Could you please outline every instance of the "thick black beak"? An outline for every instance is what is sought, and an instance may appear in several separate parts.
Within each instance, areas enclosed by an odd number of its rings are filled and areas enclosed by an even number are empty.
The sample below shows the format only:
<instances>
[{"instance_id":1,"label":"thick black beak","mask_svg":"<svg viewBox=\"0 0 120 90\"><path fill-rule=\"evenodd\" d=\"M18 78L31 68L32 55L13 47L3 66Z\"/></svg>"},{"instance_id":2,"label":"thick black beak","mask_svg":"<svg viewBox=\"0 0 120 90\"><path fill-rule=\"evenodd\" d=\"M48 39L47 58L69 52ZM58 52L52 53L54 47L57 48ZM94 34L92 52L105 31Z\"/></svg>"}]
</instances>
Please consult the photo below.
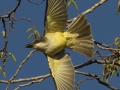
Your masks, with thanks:
<instances>
[{"instance_id":1,"label":"thick black beak","mask_svg":"<svg viewBox=\"0 0 120 90\"><path fill-rule=\"evenodd\" d=\"M32 48L34 46L32 44L29 44L25 45L25 48Z\"/></svg>"}]
</instances>

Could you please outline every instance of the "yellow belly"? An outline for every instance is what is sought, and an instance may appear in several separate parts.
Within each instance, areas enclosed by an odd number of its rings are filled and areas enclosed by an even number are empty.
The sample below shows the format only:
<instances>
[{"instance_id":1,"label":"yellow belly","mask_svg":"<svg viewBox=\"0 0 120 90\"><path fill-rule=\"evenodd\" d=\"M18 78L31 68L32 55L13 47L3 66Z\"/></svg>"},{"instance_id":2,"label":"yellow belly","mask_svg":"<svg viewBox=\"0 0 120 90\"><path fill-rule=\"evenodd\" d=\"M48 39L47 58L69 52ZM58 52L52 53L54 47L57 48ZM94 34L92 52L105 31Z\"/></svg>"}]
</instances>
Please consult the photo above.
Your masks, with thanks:
<instances>
[{"instance_id":1,"label":"yellow belly","mask_svg":"<svg viewBox=\"0 0 120 90\"><path fill-rule=\"evenodd\" d=\"M66 38L65 38L63 33L61 32L56 32L54 33L49 33L45 35L48 39L49 43L48 49L46 50L46 54L51 55L53 55L59 52L65 48L67 42Z\"/></svg>"}]
</instances>

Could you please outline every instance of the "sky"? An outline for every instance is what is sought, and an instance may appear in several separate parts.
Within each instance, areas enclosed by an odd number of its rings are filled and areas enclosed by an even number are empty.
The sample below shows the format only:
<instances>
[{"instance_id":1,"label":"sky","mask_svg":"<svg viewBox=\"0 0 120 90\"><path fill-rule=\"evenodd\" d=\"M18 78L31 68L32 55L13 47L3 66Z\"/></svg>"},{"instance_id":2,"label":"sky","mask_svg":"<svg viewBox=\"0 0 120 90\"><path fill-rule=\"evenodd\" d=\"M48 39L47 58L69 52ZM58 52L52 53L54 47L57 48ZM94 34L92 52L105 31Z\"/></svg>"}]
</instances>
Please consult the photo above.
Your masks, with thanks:
<instances>
[{"instance_id":1,"label":"sky","mask_svg":"<svg viewBox=\"0 0 120 90\"><path fill-rule=\"evenodd\" d=\"M116 14L117 4L118 0L108 0L108 1L94 10L90 13L86 15L89 23L91 24L92 33L95 40L105 44L109 45L114 42L115 38L120 36L120 12L117 16ZM1 72L0 74L0 80L8 80L13 76L21 62L23 61L32 49L27 49L26 50L25 45L29 43L34 39L32 37L29 41L27 38L33 32L27 32L26 34L26 30L32 27L32 25L30 22L22 20L18 20L20 21L15 21L13 26L14 30L14 32L11 31L9 36L8 51L14 54L17 60L15 63L12 58L6 62L6 66L4 67L5 73L6 71L7 76L5 79L2 74ZM43 75L50 73L47 59L46 58L43 53L37 51L31 56L29 60L25 63L15 79L33 77ZM26 17L24 18L29 18L34 21L36 29L39 31L41 36L42 36L44 31L43 27L44 29L45 2L42 3L44 4L37 5L29 3L27 0L22 0L21 4L15 14L15 18L21 18ZM83 12L88 9L96 3L100 1L101 0L89 0L91 1L85 0L76 0L79 9L77 10L72 4L69 8L68 6L68 11L69 15L68 19L71 19L75 17L79 14ZM53 81L51 77L44 79L41 83L36 83L22 88L19 90L55 90L55 87ZM89 80L82 83L79 86L81 90L111 90L100 84L94 79L95 80ZM7 12L11 11L15 6L16 6L17 2L16 0L2 0L0 4L0 15L1 17L4 13L4 9ZM67 49L66 52L68 52L71 56L71 58L74 66L88 61L90 59L78 53ZM86 72L98 75L98 76L102 74L103 66L99 64L93 64L79 69L77 70L81 71ZM120 89L120 79L116 74L112 77L114 78L109 78L109 84L115 87ZM29 82L25 82L23 83L11 84L9 88L9 90L13 90L19 85L24 84ZM86 78L90 78L82 75L76 75L76 79L75 83ZM101 54L102 55L109 55L108 51L101 50L99 49L95 46L95 50L99 50ZM3 47L5 38L4 40L0 34L0 49ZM6 86L6 84L4 84L0 83L0 90L5 90ZM2 22L0 22L0 31L1 33L3 29L4 30ZM31 0L40 4L42 0ZM8 30L9 24L7 22L6 26ZM0 61L0 65L2 66L2 64Z\"/></svg>"}]
</instances>

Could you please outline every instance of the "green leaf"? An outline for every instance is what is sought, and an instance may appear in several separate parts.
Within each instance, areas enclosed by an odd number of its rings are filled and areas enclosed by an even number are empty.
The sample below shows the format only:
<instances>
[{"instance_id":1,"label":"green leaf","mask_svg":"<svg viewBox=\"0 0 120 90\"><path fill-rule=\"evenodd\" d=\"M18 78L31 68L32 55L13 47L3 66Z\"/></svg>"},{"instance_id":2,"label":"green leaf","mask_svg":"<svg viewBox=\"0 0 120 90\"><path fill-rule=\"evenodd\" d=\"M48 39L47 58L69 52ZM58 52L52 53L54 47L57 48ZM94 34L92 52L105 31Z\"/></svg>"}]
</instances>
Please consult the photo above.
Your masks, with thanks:
<instances>
[{"instance_id":1,"label":"green leaf","mask_svg":"<svg viewBox=\"0 0 120 90\"><path fill-rule=\"evenodd\" d=\"M37 30L34 30L34 34L37 34Z\"/></svg>"},{"instance_id":2,"label":"green leaf","mask_svg":"<svg viewBox=\"0 0 120 90\"><path fill-rule=\"evenodd\" d=\"M119 71L118 73L119 67L117 65L115 68L115 71L118 77L119 77Z\"/></svg>"},{"instance_id":3,"label":"green leaf","mask_svg":"<svg viewBox=\"0 0 120 90\"><path fill-rule=\"evenodd\" d=\"M70 0L68 3L68 6L70 6L71 2Z\"/></svg>"},{"instance_id":4,"label":"green leaf","mask_svg":"<svg viewBox=\"0 0 120 90\"><path fill-rule=\"evenodd\" d=\"M120 42L117 40L120 40L120 38L119 37L115 38L115 42L114 40L115 45L119 46L117 47L120 48Z\"/></svg>"},{"instance_id":5,"label":"green leaf","mask_svg":"<svg viewBox=\"0 0 120 90\"><path fill-rule=\"evenodd\" d=\"M10 59L5 55L1 58L4 66L6 65L6 60Z\"/></svg>"},{"instance_id":6,"label":"green leaf","mask_svg":"<svg viewBox=\"0 0 120 90\"><path fill-rule=\"evenodd\" d=\"M75 1L74 0L70 0L68 3L68 5L69 7L71 3L75 6L78 11L78 7Z\"/></svg>"},{"instance_id":7,"label":"green leaf","mask_svg":"<svg viewBox=\"0 0 120 90\"><path fill-rule=\"evenodd\" d=\"M77 6L76 2L73 1L75 0L72 0L74 5L78 11L78 6Z\"/></svg>"},{"instance_id":8,"label":"green leaf","mask_svg":"<svg viewBox=\"0 0 120 90\"><path fill-rule=\"evenodd\" d=\"M120 7L120 0L118 2L118 7Z\"/></svg>"},{"instance_id":9,"label":"green leaf","mask_svg":"<svg viewBox=\"0 0 120 90\"><path fill-rule=\"evenodd\" d=\"M102 81L104 81L105 77L106 76L102 76ZM102 75L106 74L105 73L105 70L104 68Z\"/></svg>"},{"instance_id":10,"label":"green leaf","mask_svg":"<svg viewBox=\"0 0 120 90\"><path fill-rule=\"evenodd\" d=\"M96 54L98 51L99 50L93 50L93 54Z\"/></svg>"},{"instance_id":11,"label":"green leaf","mask_svg":"<svg viewBox=\"0 0 120 90\"><path fill-rule=\"evenodd\" d=\"M106 78L106 83L108 83L108 79L109 75L107 75Z\"/></svg>"},{"instance_id":12,"label":"green leaf","mask_svg":"<svg viewBox=\"0 0 120 90\"><path fill-rule=\"evenodd\" d=\"M3 64L4 68L6 65L6 61L4 61Z\"/></svg>"},{"instance_id":13,"label":"green leaf","mask_svg":"<svg viewBox=\"0 0 120 90\"><path fill-rule=\"evenodd\" d=\"M2 67L0 65L0 70L3 74L5 78L6 76L6 74Z\"/></svg>"},{"instance_id":14,"label":"green leaf","mask_svg":"<svg viewBox=\"0 0 120 90\"><path fill-rule=\"evenodd\" d=\"M120 13L120 0L118 2L118 7L116 11L117 16L119 11Z\"/></svg>"},{"instance_id":15,"label":"green leaf","mask_svg":"<svg viewBox=\"0 0 120 90\"><path fill-rule=\"evenodd\" d=\"M2 55L5 53L2 51L1 54Z\"/></svg>"},{"instance_id":16,"label":"green leaf","mask_svg":"<svg viewBox=\"0 0 120 90\"><path fill-rule=\"evenodd\" d=\"M102 76L102 81L104 81L105 77L106 76Z\"/></svg>"},{"instance_id":17,"label":"green leaf","mask_svg":"<svg viewBox=\"0 0 120 90\"><path fill-rule=\"evenodd\" d=\"M28 39L29 39L35 34L30 34L32 35L29 35Z\"/></svg>"},{"instance_id":18,"label":"green leaf","mask_svg":"<svg viewBox=\"0 0 120 90\"><path fill-rule=\"evenodd\" d=\"M118 45L118 49L120 49L120 42L118 42L117 47Z\"/></svg>"},{"instance_id":19,"label":"green leaf","mask_svg":"<svg viewBox=\"0 0 120 90\"><path fill-rule=\"evenodd\" d=\"M4 31L2 31L2 34L3 38L6 38L6 32Z\"/></svg>"},{"instance_id":20,"label":"green leaf","mask_svg":"<svg viewBox=\"0 0 120 90\"><path fill-rule=\"evenodd\" d=\"M110 74L111 79L113 75L114 75L115 71L114 69Z\"/></svg>"},{"instance_id":21,"label":"green leaf","mask_svg":"<svg viewBox=\"0 0 120 90\"><path fill-rule=\"evenodd\" d=\"M116 42L120 39L119 38L120 37L115 38L115 42Z\"/></svg>"},{"instance_id":22,"label":"green leaf","mask_svg":"<svg viewBox=\"0 0 120 90\"><path fill-rule=\"evenodd\" d=\"M8 53L13 59L16 63L16 58L15 57L12 53Z\"/></svg>"},{"instance_id":23,"label":"green leaf","mask_svg":"<svg viewBox=\"0 0 120 90\"><path fill-rule=\"evenodd\" d=\"M35 34L39 35L37 36L40 37L40 35L38 31L36 30L35 29Z\"/></svg>"},{"instance_id":24,"label":"green leaf","mask_svg":"<svg viewBox=\"0 0 120 90\"><path fill-rule=\"evenodd\" d=\"M34 30L34 37L36 40L37 36L40 37L40 35L38 31L39 30Z\"/></svg>"},{"instance_id":25,"label":"green leaf","mask_svg":"<svg viewBox=\"0 0 120 90\"><path fill-rule=\"evenodd\" d=\"M108 83L108 78L106 78L106 83Z\"/></svg>"},{"instance_id":26,"label":"green leaf","mask_svg":"<svg viewBox=\"0 0 120 90\"><path fill-rule=\"evenodd\" d=\"M0 57L1 59L4 53L3 50L0 54Z\"/></svg>"},{"instance_id":27,"label":"green leaf","mask_svg":"<svg viewBox=\"0 0 120 90\"><path fill-rule=\"evenodd\" d=\"M34 28L30 28L25 32L28 32L32 30Z\"/></svg>"}]
</instances>

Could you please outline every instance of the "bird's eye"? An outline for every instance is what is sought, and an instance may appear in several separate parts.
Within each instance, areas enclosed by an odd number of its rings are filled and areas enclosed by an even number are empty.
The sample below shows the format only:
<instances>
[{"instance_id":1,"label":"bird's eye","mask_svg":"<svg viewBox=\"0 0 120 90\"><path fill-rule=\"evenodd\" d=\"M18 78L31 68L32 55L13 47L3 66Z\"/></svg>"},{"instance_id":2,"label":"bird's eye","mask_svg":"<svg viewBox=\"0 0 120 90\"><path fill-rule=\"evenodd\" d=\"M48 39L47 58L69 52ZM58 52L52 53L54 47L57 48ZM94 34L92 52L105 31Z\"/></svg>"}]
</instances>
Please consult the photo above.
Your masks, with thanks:
<instances>
[{"instance_id":1,"label":"bird's eye","mask_svg":"<svg viewBox=\"0 0 120 90\"><path fill-rule=\"evenodd\" d=\"M40 40L35 40L34 44L38 43L39 41Z\"/></svg>"}]
</instances>

